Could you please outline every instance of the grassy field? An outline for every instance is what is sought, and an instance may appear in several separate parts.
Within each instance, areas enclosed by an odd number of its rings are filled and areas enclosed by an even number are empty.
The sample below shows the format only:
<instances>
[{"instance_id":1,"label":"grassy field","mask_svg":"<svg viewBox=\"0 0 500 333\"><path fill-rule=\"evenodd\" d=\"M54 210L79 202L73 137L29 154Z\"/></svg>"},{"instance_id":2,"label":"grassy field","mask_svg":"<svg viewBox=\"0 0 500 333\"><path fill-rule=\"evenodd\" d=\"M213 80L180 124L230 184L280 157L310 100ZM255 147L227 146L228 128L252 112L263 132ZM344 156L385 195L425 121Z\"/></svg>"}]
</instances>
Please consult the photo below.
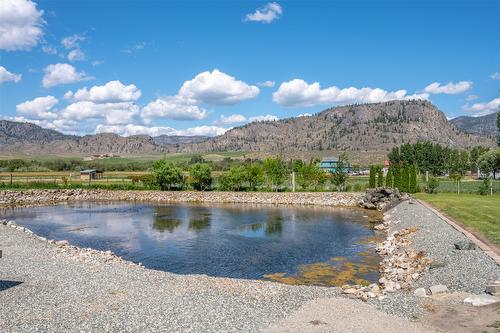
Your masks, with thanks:
<instances>
[{"instance_id":1,"label":"grassy field","mask_svg":"<svg viewBox=\"0 0 500 333\"><path fill-rule=\"evenodd\" d=\"M484 196L469 194L441 193L435 194L429 194L417 193L416 197L429 203L436 208L449 216L466 227L476 231L483 235L496 245L500 247L500 195Z\"/></svg>"}]
</instances>

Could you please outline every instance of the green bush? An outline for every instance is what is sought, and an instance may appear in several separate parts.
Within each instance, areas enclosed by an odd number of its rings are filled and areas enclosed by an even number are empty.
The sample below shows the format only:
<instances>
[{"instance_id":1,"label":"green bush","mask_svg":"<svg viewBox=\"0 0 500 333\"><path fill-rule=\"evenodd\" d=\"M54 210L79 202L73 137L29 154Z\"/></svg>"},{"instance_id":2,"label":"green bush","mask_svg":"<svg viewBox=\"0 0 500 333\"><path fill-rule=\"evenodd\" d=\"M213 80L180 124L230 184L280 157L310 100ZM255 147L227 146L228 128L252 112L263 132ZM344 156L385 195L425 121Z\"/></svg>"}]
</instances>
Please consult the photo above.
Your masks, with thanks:
<instances>
[{"instance_id":1,"label":"green bush","mask_svg":"<svg viewBox=\"0 0 500 333\"><path fill-rule=\"evenodd\" d=\"M428 182L427 191L429 193L437 193L437 189L439 186L439 182L438 178L434 177L430 177Z\"/></svg>"},{"instance_id":2,"label":"green bush","mask_svg":"<svg viewBox=\"0 0 500 333\"><path fill-rule=\"evenodd\" d=\"M191 165L189 169L189 180L194 189L204 191L210 189L213 181L212 176L212 169L208 164L204 163L196 163Z\"/></svg>"},{"instance_id":3,"label":"green bush","mask_svg":"<svg viewBox=\"0 0 500 333\"><path fill-rule=\"evenodd\" d=\"M490 194L490 179L486 178L487 179L484 179L478 189L478 193L481 195L486 195Z\"/></svg>"}]
</instances>

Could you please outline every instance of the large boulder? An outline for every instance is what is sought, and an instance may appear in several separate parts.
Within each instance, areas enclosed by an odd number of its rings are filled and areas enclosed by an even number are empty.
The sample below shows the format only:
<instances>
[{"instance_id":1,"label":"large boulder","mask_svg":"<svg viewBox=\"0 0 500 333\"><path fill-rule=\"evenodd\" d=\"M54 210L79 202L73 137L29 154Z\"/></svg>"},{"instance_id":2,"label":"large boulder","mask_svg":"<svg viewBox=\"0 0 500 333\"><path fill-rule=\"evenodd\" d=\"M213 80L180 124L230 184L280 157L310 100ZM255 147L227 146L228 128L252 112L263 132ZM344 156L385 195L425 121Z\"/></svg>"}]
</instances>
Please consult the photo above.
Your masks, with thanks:
<instances>
[{"instance_id":1,"label":"large boulder","mask_svg":"<svg viewBox=\"0 0 500 333\"><path fill-rule=\"evenodd\" d=\"M401 201L406 200L408 196L400 193L398 189L386 188L380 187L378 188L367 189L364 197L360 200L359 205L364 208L369 209L376 209L380 211L386 210L394 206Z\"/></svg>"}]
</instances>

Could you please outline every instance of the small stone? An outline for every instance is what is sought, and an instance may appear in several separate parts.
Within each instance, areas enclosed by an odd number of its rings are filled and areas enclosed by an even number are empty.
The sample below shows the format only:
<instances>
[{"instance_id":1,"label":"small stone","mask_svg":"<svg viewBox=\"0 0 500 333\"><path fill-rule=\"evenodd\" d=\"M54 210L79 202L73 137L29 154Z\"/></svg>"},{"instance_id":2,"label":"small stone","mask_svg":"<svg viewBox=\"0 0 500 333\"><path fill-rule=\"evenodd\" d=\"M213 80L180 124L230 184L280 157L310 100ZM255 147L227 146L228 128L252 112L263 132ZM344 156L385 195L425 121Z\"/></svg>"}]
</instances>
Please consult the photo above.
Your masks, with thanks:
<instances>
[{"instance_id":1,"label":"small stone","mask_svg":"<svg viewBox=\"0 0 500 333\"><path fill-rule=\"evenodd\" d=\"M434 285L429 288L431 292L432 296L433 295L441 293L445 293L448 292L448 288L444 285Z\"/></svg>"},{"instance_id":2,"label":"small stone","mask_svg":"<svg viewBox=\"0 0 500 333\"><path fill-rule=\"evenodd\" d=\"M387 228L383 225L385 224L379 224L375 226L374 229L378 231L381 231Z\"/></svg>"},{"instance_id":3,"label":"small stone","mask_svg":"<svg viewBox=\"0 0 500 333\"><path fill-rule=\"evenodd\" d=\"M66 240L62 240L60 241L55 241L55 245L61 247L69 245L69 242Z\"/></svg>"},{"instance_id":4,"label":"small stone","mask_svg":"<svg viewBox=\"0 0 500 333\"><path fill-rule=\"evenodd\" d=\"M464 299L464 304L468 304L474 306L483 306L500 302L500 298L494 296L488 295L475 295Z\"/></svg>"},{"instance_id":5,"label":"small stone","mask_svg":"<svg viewBox=\"0 0 500 333\"><path fill-rule=\"evenodd\" d=\"M467 240L464 240L454 243L455 249L460 250L476 250L477 248L477 246L472 242Z\"/></svg>"},{"instance_id":6,"label":"small stone","mask_svg":"<svg viewBox=\"0 0 500 333\"><path fill-rule=\"evenodd\" d=\"M427 296L427 292L426 292L425 288L418 288L414 291L414 295L418 297L425 297Z\"/></svg>"},{"instance_id":7,"label":"small stone","mask_svg":"<svg viewBox=\"0 0 500 333\"><path fill-rule=\"evenodd\" d=\"M344 293L347 294L355 294L357 291L358 290L354 288L351 288L343 290Z\"/></svg>"}]
</instances>

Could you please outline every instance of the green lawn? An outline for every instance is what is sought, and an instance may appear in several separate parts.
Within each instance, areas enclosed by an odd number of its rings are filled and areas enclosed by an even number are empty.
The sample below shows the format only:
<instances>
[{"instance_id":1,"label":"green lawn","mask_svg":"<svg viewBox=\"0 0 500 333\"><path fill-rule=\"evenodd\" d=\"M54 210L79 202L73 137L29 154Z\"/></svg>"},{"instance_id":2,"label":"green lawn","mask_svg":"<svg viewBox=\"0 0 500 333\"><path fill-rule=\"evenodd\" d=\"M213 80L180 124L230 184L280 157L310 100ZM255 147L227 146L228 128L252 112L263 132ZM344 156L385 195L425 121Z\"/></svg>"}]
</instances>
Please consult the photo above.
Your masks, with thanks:
<instances>
[{"instance_id":1,"label":"green lawn","mask_svg":"<svg viewBox=\"0 0 500 333\"><path fill-rule=\"evenodd\" d=\"M417 193L415 197L425 201L463 225L480 233L490 240L493 244L500 245L500 195L486 196L482 196L475 194L462 194L458 195L454 193L447 193L429 194Z\"/></svg>"}]
</instances>

